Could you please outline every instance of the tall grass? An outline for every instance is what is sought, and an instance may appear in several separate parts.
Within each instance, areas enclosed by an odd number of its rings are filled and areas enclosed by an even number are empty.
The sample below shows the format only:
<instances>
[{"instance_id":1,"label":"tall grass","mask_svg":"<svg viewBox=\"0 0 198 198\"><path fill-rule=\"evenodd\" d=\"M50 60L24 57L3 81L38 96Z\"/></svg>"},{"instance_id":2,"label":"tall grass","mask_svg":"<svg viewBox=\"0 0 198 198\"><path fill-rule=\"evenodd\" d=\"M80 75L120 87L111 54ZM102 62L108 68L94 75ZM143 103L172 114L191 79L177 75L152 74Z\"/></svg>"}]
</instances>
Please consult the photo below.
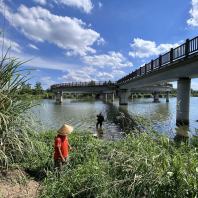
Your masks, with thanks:
<instances>
[{"instance_id":1,"label":"tall grass","mask_svg":"<svg viewBox=\"0 0 198 198\"><path fill-rule=\"evenodd\" d=\"M22 62L21 62L14 58L7 58L7 54L0 60L0 168L4 168L8 167L9 163L12 163L21 159L25 150L30 148L31 142L28 136L28 132L30 129L30 123L26 114L27 110L31 108L32 104L30 100L24 100L19 93L23 84L27 81L29 72L22 69Z\"/></svg>"},{"instance_id":2,"label":"tall grass","mask_svg":"<svg viewBox=\"0 0 198 198\"><path fill-rule=\"evenodd\" d=\"M41 174L45 173L45 177L39 177L42 179L40 197L45 198L56 197L60 198L77 197L108 197L112 198L121 197L160 197L164 198L181 197L194 197L198 196L198 165L197 138L193 140L191 145L186 143L176 144L168 138L163 136L159 136L155 133L150 132L149 134L145 133L127 135L124 139L115 142L96 139L89 134L83 133L73 133L69 138L74 150L70 155L69 163L58 178L56 174L53 170L53 163L52 158L54 137L57 133L52 131L51 132L36 134L33 140L33 144L36 145L34 152L29 152L23 165L26 168L31 172Z\"/></svg>"}]
</instances>

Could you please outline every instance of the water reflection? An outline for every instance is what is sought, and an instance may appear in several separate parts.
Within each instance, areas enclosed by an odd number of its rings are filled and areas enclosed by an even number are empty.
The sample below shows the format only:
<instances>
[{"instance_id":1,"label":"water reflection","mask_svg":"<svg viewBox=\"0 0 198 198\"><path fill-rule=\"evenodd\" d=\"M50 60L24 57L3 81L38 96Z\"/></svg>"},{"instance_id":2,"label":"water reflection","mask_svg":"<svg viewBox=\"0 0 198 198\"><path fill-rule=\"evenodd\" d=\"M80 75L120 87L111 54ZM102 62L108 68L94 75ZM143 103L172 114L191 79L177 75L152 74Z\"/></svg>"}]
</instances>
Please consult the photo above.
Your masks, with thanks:
<instances>
[{"instance_id":1,"label":"water reflection","mask_svg":"<svg viewBox=\"0 0 198 198\"><path fill-rule=\"evenodd\" d=\"M188 142L189 136L189 127L185 125L183 126L179 126L175 128L176 134L174 138L175 142L179 142L177 143L184 142Z\"/></svg>"},{"instance_id":2,"label":"water reflection","mask_svg":"<svg viewBox=\"0 0 198 198\"><path fill-rule=\"evenodd\" d=\"M102 139L104 134L104 132L102 128L98 128L97 130L96 128L97 136L98 138Z\"/></svg>"},{"instance_id":3,"label":"water reflection","mask_svg":"<svg viewBox=\"0 0 198 198\"><path fill-rule=\"evenodd\" d=\"M107 118L107 111L108 105L100 101L88 102L84 102L80 101L76 102L71 100L64 100L63 104L59 105L56 105L53 100L43 100L40 106L35 107L32 111L39 122L40 126L42 123L42 130L49 130L47 129L57 130L62 124L66 122L71 125L74 126L77 131L81 131L90 132L97 135L96 124L97 119L96 115L102 112L105 117L105 121L103 125L103 137L106 139L120 139L122 136L120 129L117 125Z\"/></svg>"},{"instance_id":4,"label":"water reflection","mask_svg":"<svg viewBox=\"0 0 198 198\"><path fill-rule=\"evenodd\" d=\"M130 101L128 106L119 106L117 99L113 105L104 103L100 101L77 101L68 99L64 100L63 104L59 105L55 104L54 100L42 100L40 106L34 108L32 111L35 115L35 117L39 120L39 124L43 126L43 130L49 129L53 129L55 130L61 126L65 122L74 126L78 130L89 131L95 134L98 134L98 131L96 131L96 115L101 112L102 112L105 117L105 121L103 127L103 134L99 134L101 137L109 139L118 139L122 137L122 131L130 131L135 125L133 118L138 115L147 119L150 120L153 125L154 129L161 133L165 133L174 139L175 135L177 140L181 135L181 132L185 137L189 136L190 137L194 134L196 134L195 129L198 128L198 122L196 122L198 115L195 107L198 105L198 98L191 98L190 109L190 125L184 134L183 130L176 130L175 120L176 108L176 98L171 98L169 103L165 103L165 99L161 99L161 103L153 103L151 99L135 99L132 101Z\"/></svg>"}]
</instances>

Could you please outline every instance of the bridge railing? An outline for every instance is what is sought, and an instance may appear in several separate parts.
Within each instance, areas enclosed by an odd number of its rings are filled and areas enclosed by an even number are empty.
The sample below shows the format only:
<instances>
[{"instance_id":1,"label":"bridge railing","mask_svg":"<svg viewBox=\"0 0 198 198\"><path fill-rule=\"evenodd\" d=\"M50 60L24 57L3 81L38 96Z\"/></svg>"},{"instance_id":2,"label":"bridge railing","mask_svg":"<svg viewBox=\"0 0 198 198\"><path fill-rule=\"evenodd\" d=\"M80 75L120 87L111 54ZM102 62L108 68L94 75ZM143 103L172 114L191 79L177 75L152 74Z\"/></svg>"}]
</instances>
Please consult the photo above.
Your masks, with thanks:
<instances>
[{"instance_id":1,"label":"bridge railing","mask_svg":"<svg viewBox=\"0 0 198 198\"><path fill-rule=\"evenodd\" d=\"M198 47L198 37L194 37L196 38L191 39L189 43L189 53L192 53L197 51Z\"/></svg>"},{"instance_id":2,"label":"bridge railing","mask_svg":"<svg viewBox=\"0 0 198 198\"><path fill-rule=\"evenodd\" d=\"M101 86L115 86L116 83L111 81L91 81L89 82L78 82L64 83L56 84L51 86L51 89L61 88L68 87L86 87Z\"/></svg>"},{"instance_id":3,"label":"bridge railing","mask_svg":"<svg viewBox=\"0 0 198 198\"><path fill-rule=\"evenodd\" d=\"M125 76L117 81L118 84L124 83L132 79L140 77L146 75L151 72L155 70L161 69L163 67L168 67L170 63L176 61L193 54L194 53L198 52L198 36L190 40L188 38L185 43L173 49L172 47L170 50L170 51L162 55L159 55L159 57L155 59L136 70L129 74L130 75Z\"/></svg>"}]
</instances>

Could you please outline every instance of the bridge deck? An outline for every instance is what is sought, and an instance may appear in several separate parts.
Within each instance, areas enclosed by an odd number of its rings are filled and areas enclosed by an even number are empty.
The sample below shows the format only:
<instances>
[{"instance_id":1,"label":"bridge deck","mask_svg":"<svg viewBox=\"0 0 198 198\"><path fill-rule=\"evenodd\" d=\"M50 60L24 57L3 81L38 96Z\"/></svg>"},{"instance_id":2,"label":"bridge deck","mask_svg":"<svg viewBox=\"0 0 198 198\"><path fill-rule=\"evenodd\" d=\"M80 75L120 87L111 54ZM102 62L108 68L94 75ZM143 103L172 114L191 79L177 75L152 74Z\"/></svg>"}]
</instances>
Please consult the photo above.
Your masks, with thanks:
<instances>
[{"instance_id":1,"label":"bridge deck","mask_svg":"<svg viewBox=\"0 0 198 198\"><path fill-rule=\"evenodd\" d=\"M171 66L189 64L189 60L189 59L193 58L193 61L198 61L194 59L198 54L198 37L196 37L190 40L188 38L185 43L173 49L173 48L168 52L162 55L161 55L156 59L148 63L124 77L117 81L118 85L122 85L131 82L136 79L140 78L145 77L153 73L157 74L157 71L159 71L165 68L169 70ZM171 78L167 77L167 81L171 80L175 80L179 77L186 76L191 77L195 77L190 73L189 73L185 75L181 72L181 76L177 75L171 77ZM190 68L186 68L187 71ZM188 62L184 62L187 61L188 61Z\"/></svg>"}]
</instances>

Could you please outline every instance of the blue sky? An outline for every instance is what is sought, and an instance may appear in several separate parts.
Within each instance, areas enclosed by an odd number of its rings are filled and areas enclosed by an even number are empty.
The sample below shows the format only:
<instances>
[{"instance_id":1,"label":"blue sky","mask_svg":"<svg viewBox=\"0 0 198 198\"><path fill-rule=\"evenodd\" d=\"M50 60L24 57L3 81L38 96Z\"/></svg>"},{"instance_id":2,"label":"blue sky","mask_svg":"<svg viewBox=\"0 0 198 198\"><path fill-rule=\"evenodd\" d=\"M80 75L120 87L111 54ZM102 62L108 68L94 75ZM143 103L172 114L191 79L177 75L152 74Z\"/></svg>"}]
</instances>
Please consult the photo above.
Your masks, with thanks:
<instances>
[{"instance_id":1,"label":"blue sky","mask_svg":"<svg viewBox=\"0 0 198 198\"><path fill-rule=\"evenodd\" d=\"M33 85L36 81L40 81L44 88L48 88L51 84L64 82L79 81L87 81L94 80L98 81L111 80L113 81L118 79L152 59L185 41L185 39L197 36L198 24L198 0L168 0L164 1L160 0L141 0L139 1L133 0L49 0L0 0L0 27L4 32L4 40L1 33L0 44L2 50L2 44L4 47L4 51L11 46L10 55L17 57L21 60L31 60L23 65L27 68L34 68L30 82ZM192 79L192 89L198 89L198 80Z\"/></svg>"}]
</instances>

